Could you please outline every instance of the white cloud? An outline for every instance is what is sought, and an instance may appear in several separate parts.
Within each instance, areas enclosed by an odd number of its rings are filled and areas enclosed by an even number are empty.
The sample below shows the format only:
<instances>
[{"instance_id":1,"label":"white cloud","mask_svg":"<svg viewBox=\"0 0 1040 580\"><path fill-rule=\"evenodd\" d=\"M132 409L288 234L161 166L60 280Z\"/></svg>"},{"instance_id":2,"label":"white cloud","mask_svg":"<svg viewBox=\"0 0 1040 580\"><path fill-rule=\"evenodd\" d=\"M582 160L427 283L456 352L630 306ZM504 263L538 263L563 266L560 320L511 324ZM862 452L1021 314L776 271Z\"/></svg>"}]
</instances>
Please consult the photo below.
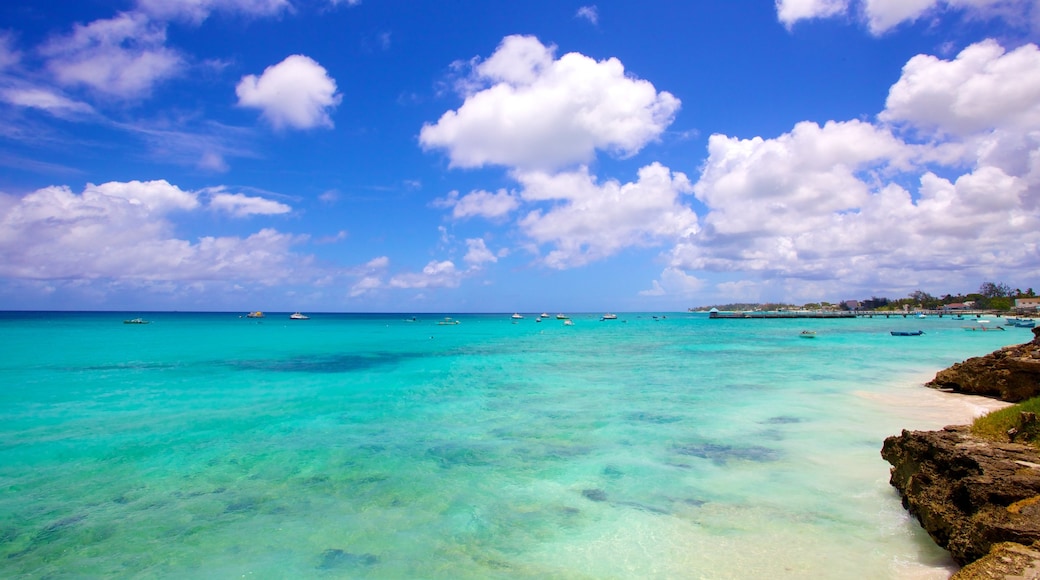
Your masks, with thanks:
<instances>
[{"instance_id":1,"label":"white cloud","mask_svg":"<svg viewBox=\"0 0 1040 580\"><path fill-rule=\"evenodd\" d=\"M1040 50L1033 44L1024 45L1008 53L996 41L988 40L967 47L951 62L928 55L917 55L907 62L897 83L891 87L881 119L891 122L901 122L931 132L961 136L998 129L1011 130L1024 126L1032 130L1040 129Z\"/></svg>"},{"instance_id":2,"label":"white cloud","mask_svg":"<svg viewBox=\"0 0 1040 580\"><path fill-rule=\"evenodd\" d=\"M451 208L453 219L463 219L471 217L482 217L490 219L500 218L507 215L519 207L518 197L501 188L498 192L494 193L483 190L475 190L464 196L460 197L458 191L452 191L444 198L435 199L432 205L439 208Z\"/></svg>"},{"instance_id":3,"label":"white cloud","mask_svg":"<svg viewBox=\"0 0 1040 580\"><path fill-rule=\"evenodd\" d=\"M527 202L551 201L558 202L546 211L537 208L519 221L522 231L538 244L549 244L553 247L543 260L547 266L560 269L578 266L613 255L629 246L651 246L691 235L699 229L696 213L681 203L680 196L692 190L686 176L655 163L640 169L638 182L622 184L612 179L599 185L585 168L567 173L551 174L536 172L517 174L524 187L521 196Z\"/></svg>"},{"instance_id":4,"label":"white cloud","mask_svg":"<svg viewBox=\"0 0 1040 580\"><path fill-rule=\"evenodd\" d=\"M23 88L7 88L0 91L0 99L15 106L39 109L61 118L78 115L85 115L93 113L93 108L88 104L70 99L47 89L31 87Z\"/></svg>"},{"instance_id":5,"label":"white cloud","mask_svg":"<svg viewBox=\"0 0 1040 580\"><path fill-rule=\"evenodd\" d=\"M594 25L598 24L598 8L594 5L586 5L579 8L576 13L576 17L582 19L586 20Z\"/></svg>"},{"instance_id":6,"label":"white cloud","mask_svg":"<svg viewBox=\"0 0 1040 580\"><path fill-rule=\"evenodd\" d=\"M638 292L642 296L673 296L689 298L694 296L705 288L705 282L677 268L670 267L663 270L659 280L653 280L651 289Z\"/></svg>"},{"instance_id":7,"label":"white cloud","mask_svg":"<svg viewBox=\"0 0 1040 580\"><path fill-rule=\"evenodd\" d=\"M909 23L934 15L941 17L950 15L976 20L1000 19L1013 27L1027 28L1033 24L1037 15L1038 6L1035 0L854 0L776 0L778 19L789 28L799 20L839 16L850 12L859 13L872 35L881 35L902 24Z\"/></svg>"},{"instance_id":8,"label":"white cloud","mask_svg":"<svg viewBox=\"0 0 1040 580\"><path fill-rule=\"evenodd\" d=\"M111 19L94 21L86 25L76 24L71 35L56 38L43 45L40 50L47 60L47 68L62 85L84 85L99 93L118 98L136 98L148 95L155 84L181 74L185 65L183 58L175 51L164 46L166 39L166 26L151 21L141 13L121 13Z\"/></svg>"},{"instance_id":9,"label":"white cloud","mask_svg":"<svg viewBox=\"0 0 1040 580\"><path fill-rule=\"evenodd\" d=\"M463 274L455 268L455 264L449 260L444 261L431 261L418 273L412 272L395 275L387 282L390 288L406 289L427 288L454 288L459 286Z\"/></svg>"},{"instance_id":10,"label":"white cloud","mask_svg":"<svg viewBox=\"0 0 1040 580\"><path fill-rule=\"evenodd\" d=\"M0 252L6 257L0 264L0 276L41 280L78 279L89 285L92 280L133 280L153 282L171 281L246 280L268 284L301 276L300 265L308 260L290 253L290 248L305 239L265 229L243 238L204 236L194 243L175 236L173 224L166 218L171 212L197 210L200 206L196 194L182 190L164 181L135 182L89 185L78 195L66 187L47 187L21 197L0 195Z\"/></svg>"},{"instance_id":11,"label":"white cloud","mask_svg":"<svg viewBox=\"0 0 1040 580\"><path fill-rule=\"evenodd\" d=\"M679 100L667 92L657 92L651 83L633 78L616 58L598 61L577 53L569 53L558 59L554 58L555 47L544 46L536 38L528 36L510 36L505 38L492 56L475 66L473 82L459 110L447 111L435 124L424 124L419 140L425 149L446 149L453 167L476 167L492 164L528 169L550 170L591 160L597 150L606 150L622 156L632 155L657 138L671 122L680 105Z\"/></svg>"},{"instance_id":12,"label":"white cloud","mask_svg":"<svg viewBox=\"0 0 1040 580\"><path fill-rule=\"evenodd\" d=\"M467 252L463 259L467 263L475 267L477 267L485 263L492 263L497 262L497 257L488 249L484 240L480 238L466 240L467 248Z\"/></svg>"},{"instance_id":13,"label":"white cloud","mask_svg":"<svg viewBox=\"0 0 1040 580\"><path fill-rule=\"evenodd\" d=\"M228 213L235 217L247 217L253 215L274 215L288 213L292 208L285 204L264 198L248 196L240 193L231 194L222 192L214 194L210 200L209 205L212 209Z\"/></svg>"},{"instance_id":14,"label":"white cloud","mask_svg":"<svg viewBox=\"0 0 1040 580\"><path fill-rule=\"evenodd\" d=\"M229 13L239 13L251 16L274 16L293 7L288 0L138 0L137 4L140 10L155 18L162 19L186 19L198 23L206 19L211 13L221 11Z\"/></svg>"},{"instance_id":15,"label":"white cloud","mask_svg":"<svg viewBox=\"0 0 1040 580\"><path fill-rule=\"evenodd\" d=\"M336 93L336 83L318 63L305 55L291 55L281 62L266 68L261 76L249 75L242 78L236 88L240 106L259 109L264 117L276 128L290 127L300 129L306 129L320 126L331 128L333 124L329 114L341 101L341 95Z\"/></svg>"},{"instance_id":16,"label":"white cloud","mask_svg":"<svg viewBox=\"0 0 1040 580\"><path fill-rule=\"evenodd\" d=\"M1036 47L1029 45L1008 53L988 41L968 48L952 62L924 56L912 59L890 93L889 108L880 115L886 125L873 125L860 121L797 124L791 132L772 139L741 139L714 134L709 140L709 154L694 192L708 209L700 231L669 250L669 267L682 272L708 271L753 273L765 280L799 281L819 296L821 291L871 293L902 284L950 289L970 287L991 276L994 266L1028 280L1040 275L1040 116L1037 112ZM786 284L744 280L739 281L750 296L770 285L773 293ZM924 143L906 143L891 127L929 137ZM784 291L798 293L791 284Z\"/></svg>"},{"instance_id":17,"label":"white cloud","mask_svg":"<svg viewBox=\"0 0 1040 580\"><path fill-rule=\"evenodd\" d=\"M717 135L709 137L709 155L695 189L696 196L711 209L704 221L706 228L719 235L753 235L757 232L785 233L824 225L813 221L860 207L870 193L870 185L859 178L859 173L866 170L885 170L892 164L904 166L912 149L886 131L859 120L840 123L831 122L822 127L809 122L798 123L792 132L773 139L756 138L745 140Z\"/></svg>"},{"instance_id":18,"label":"white cloud","mask_svg":"<svg viewBox=\"0 0 1040 580\"><path fill-rule=\"evenodd\" d=\"M789 28L795 23L800 20L818 18L825 18L843 14L848 10L848 0L776 0L776 7L779 21Z\"/></svg>"},{"instance_id":19,"label":"white cloud","mask_svg":"<svg viewBox=\"0 0 1040 580\"><path fill-rule=\"evenodd\" d=\"M14 48L14 39L12 33L5 31L0 31L0 71L4 71L19 63L21 59L21 53Z\"/></svg>"}]
</instances>

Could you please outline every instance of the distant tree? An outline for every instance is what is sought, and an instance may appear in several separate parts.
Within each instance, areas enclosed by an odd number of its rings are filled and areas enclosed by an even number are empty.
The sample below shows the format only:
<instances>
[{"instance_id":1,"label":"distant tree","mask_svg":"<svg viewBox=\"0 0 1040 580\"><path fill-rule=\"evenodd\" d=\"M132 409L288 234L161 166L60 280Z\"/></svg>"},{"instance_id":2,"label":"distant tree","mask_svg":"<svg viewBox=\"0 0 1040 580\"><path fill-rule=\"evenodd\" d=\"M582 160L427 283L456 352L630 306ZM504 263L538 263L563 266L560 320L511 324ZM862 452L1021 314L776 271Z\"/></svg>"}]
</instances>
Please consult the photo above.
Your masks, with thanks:
<instances>
[{"instance_id":1,"label":"distant tree","mask_svg":"<svg viewBox=\"0 0 1040 580\"><path fill-rule=\"evenodd\" d=\"M1010 297L1012 294L1011 288L1005 283L984 282L979 289L979 293L988 298Z\"/></svg>"},{"instance_id":2,"label":"distant tree","mask_svg":"<svg viewBox=\"0 0 1040 580\"><path fill-rule=\"evenodd\" d=\"M931 309L935 309L941 304L940 300L921 290L917 290L909 295L909 298L922 308Z\"/></svg>"}]
</instances>

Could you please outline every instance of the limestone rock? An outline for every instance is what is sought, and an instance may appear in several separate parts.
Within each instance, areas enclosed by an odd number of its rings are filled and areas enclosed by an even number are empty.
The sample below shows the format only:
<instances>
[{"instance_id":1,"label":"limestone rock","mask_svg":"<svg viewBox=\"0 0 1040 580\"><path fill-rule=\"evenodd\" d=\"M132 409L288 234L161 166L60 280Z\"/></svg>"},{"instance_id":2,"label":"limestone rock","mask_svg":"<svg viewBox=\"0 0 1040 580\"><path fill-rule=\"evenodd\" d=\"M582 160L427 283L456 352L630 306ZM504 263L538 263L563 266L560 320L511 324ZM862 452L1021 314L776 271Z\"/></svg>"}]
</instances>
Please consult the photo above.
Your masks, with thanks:
<instances>
[{"instance_id":1,"label":"limestone rock","mask_svg":"<svg viewBox=\"0 0 1040 580\"><path fill-rule=\"evenodd\" d=\"M1034 337L1031 342L1015 346L1008 347L984 356L970 358L938 373L926 386L966 394L980 395L997 398L1009 402L1020 402L1033 397L1040 396L1040 328L1033 328Z\"/></svg>"},{"instance_id":2,"label":"limestone rock","mask_svg":"<svg viewBox=\"0 0 1040 580\"><path fill-rule=\"evenodd\" d=\"M966 566L954 574L950 580L1008 580L1012 579L1029 580L1040 580L1040 542L1027 546L1012 542L1004 542L994 546L988 555Z\"/></svg>"},{"instance_id":3,"label":"limestone rock","mask_svg":"<svg viewBox=\"0 0 1040 580\"><path fill-rule=\"evenodd\" d=\"M890 483L901 492L904 507L917 518L936 543L947 549L958 563L965 565L986 556L994 545L1009 541L1028 546L1040 539L1040 451L1028 445L992 442L973 437L965 425L937 431L903 431L901 435L886 438L881 456L892 465Z\"/></svg>"}]
</instances>

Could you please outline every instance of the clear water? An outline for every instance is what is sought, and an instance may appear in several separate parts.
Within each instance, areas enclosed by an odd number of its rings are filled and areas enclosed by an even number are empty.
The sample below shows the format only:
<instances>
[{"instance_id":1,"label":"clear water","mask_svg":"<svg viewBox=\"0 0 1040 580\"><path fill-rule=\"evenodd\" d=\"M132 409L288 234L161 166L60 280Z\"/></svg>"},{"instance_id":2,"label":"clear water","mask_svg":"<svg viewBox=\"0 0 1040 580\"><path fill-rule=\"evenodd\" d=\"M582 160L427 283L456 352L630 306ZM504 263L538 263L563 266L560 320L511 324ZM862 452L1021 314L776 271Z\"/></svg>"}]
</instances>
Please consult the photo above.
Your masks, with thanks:
<instances>
[{"instance_id":1,"label":"clear water","mask_svg":"<svg viewBox=\"0 0 1040 580\"><path fill-rule=\"evenodd\" d=\"M498 315L458 315L459 325L438 325L439 315L314 315L308 321L290 321L285 313L254 321L235 314L152 313L148 325L124 325L135 313L0 313L0 577L394 578L945 578L954 567L902 509L879 452L883 438L905 428L929 429L964 420L966 402L921 387L940 367L1032 338L1029 331L967 332L953 319L713 320L694 314L626 314L604 322L597 315L575 316L573 326ZM921 337L891 337L889 330L926 330ZM817 339L799 338L803 328L817 330Z\"/></svg>"}]
</instances>

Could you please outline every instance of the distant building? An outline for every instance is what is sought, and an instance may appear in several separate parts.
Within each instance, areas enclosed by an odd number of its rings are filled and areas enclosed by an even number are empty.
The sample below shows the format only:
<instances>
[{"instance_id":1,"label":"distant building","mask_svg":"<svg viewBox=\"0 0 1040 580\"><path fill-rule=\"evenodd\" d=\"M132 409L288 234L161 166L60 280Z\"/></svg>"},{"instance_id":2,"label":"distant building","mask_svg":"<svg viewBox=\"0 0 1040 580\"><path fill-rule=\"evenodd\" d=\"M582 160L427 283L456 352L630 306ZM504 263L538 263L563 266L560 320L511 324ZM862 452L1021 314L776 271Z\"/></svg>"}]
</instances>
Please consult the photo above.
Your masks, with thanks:
<instances>
[{"instance_id":1,"label":"distant building","mask_svg":"<svg viewBox=\"0 0 1040 580\"><path fill-rule=\"evenodd\" d=\"M969 310L974 307L974 302L969 302L965 303L953 303L942 306L944 310L951 310L955 311L960 310Z\"/></svg>"},{"instance_id":2,"label":"distant building","mask_svg":"<svg viewBox=\"0 0 1040 580\"><path fill-rule=\"evenodd\" d=\"M861 307L859 301L855 300L847 300L841 303L843 308L849 310L857 310Z\"/></svg>"},{"instance_id":3,"label":"distant building","mask_svg":"<svg viewBox=\"0 0 1040 580\"><path fill-rule=\"evenodd\" d=\"M1015 298L1015 310L1040 310L1040 298L1033 297L1035 298Z\"/></svg>"}]
</instances>

